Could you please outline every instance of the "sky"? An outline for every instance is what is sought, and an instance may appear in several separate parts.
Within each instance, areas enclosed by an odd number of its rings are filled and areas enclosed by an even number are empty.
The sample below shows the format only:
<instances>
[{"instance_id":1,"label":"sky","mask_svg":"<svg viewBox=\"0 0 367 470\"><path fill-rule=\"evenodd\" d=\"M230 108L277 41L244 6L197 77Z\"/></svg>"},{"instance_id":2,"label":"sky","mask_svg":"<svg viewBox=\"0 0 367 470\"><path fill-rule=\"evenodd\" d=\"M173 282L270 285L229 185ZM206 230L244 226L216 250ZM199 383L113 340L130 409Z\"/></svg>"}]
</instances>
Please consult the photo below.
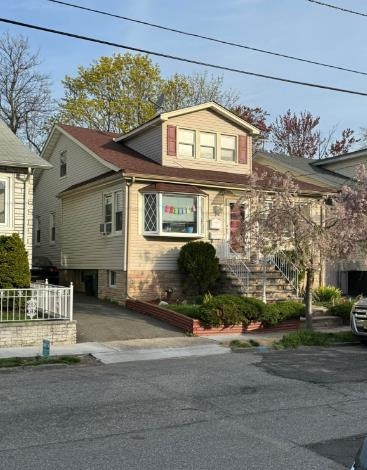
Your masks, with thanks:
<instances>
[{"instance_id":1,"label":"sky","mask_svg":"<svg viewBox=\"0 0 367 470\"><path fill-rule=\"evenodd\" d=\"M71 3L165 26L244 45L361 71L367 73L365 32L367 25L367 17L353 15L303 0L86 0L65 0ZM52 3L48 0L0 0L0 17L17 21L92 37L128 46L267 75L347 89L367 93L367 76L313 65L183 35ZM367 97L295 85L237 73L212 69L151 55L152 62L159 65L162 76L168 77L177 72L187 74L207 71L216 76L223 76L223 88L235 90L239 95L239 103L249 106L260 106L269 113L271 121L289 109L296 113L306 110L320 117L321 132L326 136L335 125L338 132L348 127L359 133L361 128L367 127ZM95 44L0 22L0 35L8 31L12 35L22 34L27 37L32 50L39 50L42 72L51 76L53 96L58 99L63 95L62 79L67 75L75 76L79 65L86 67L99 57L128 52L126 49ZM327 3L366 13L367 7L365 0L328 0Z\"/></svg>"}]
</instances>

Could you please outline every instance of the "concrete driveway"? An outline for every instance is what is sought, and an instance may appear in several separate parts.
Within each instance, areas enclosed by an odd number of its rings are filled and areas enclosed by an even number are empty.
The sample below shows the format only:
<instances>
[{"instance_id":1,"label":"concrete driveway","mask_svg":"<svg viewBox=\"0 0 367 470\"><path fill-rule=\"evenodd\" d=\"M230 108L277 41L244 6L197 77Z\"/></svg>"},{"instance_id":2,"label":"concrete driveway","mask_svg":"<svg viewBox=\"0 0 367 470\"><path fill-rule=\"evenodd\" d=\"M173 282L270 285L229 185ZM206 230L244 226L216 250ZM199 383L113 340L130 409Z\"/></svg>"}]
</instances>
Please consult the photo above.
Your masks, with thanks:
<instances>
[{"instance_id":1,"label":"concrete driveway","mask_svg":"<svg viewBox=\"0 0 367 470\"><path fill-rule=\"evenodd\" d=\"M142 339L173 337L185 337L184 333L180 330L170 325L150 317L129 310L123 307L117 306L110 303L99 300L94 297L79 294L75 294L74 299L74 318L77 322L77 342L106 342L123 340Z\"/></svg>"}]
</instances>

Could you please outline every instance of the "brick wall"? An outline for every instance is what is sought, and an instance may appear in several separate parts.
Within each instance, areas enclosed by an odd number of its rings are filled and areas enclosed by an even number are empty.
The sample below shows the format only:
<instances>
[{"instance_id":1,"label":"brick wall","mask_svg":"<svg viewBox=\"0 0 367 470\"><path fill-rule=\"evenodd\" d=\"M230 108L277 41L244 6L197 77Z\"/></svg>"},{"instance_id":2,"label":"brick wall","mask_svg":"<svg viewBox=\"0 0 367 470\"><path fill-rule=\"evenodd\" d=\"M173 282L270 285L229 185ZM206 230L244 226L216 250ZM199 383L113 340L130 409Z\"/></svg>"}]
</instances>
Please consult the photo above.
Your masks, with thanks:
<instances>
[{"instance_id":1,"label":"brick wall","mask_svg":"<svg viewBox=\"0 0 367 470\"><path fill-rule=\"evenodd\" d=\"M0 347L12 347L35 346L41 345L43 339L48 339L51 343L51 345L64 344L76 344L76 321L38 321L36 322L0 323Z\"/></svg>"},{"instance_id":2,"label":"brick wall","mask_svg":"<svg viewBox=\"0 0 367 470\"><path fill-rule=\"evenodd\" d=\"M108 279L108 270L104 270L100 269L102 270L98 270L98 298L115 302L119 304L125 304L126 294L127 296L126 287L126 271L119 270L115 270L116 274L116 285L112 287L109 286Z\"/></svg>"},{"instance_id":3,"label":"brick wall","mask_svg":"<svg viewBox=\"0 0 367 470\"><path fill-rule=\"evenodd\" d=\"M129 271L128 276L128 293L129 297L137 298L142 300L165 299L165 291L168 289L172 289L172 300L182 296L182 284L178 271L169 270L141 271L135 270L133 271Z\"/></svg>"}]
</instances>

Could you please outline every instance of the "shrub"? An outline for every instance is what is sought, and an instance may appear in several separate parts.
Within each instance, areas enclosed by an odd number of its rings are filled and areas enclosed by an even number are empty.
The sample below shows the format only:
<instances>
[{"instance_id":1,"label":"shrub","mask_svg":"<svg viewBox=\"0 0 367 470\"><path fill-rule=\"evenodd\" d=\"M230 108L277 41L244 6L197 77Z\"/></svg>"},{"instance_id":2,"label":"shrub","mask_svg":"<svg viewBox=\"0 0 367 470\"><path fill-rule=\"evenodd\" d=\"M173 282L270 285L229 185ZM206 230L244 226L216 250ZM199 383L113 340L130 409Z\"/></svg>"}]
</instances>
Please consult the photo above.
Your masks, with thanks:
<instances>
[{"instance_id":1,"label":"shrub","mask_svg":"<svg viewBox=\"0 0 367 470\"><path fill-rule=\"evenodd\" d=\"M169 309L187 316L193 318L200 318L199 305L187 304L170 304L165 308L169 308Z\"/></svg>"},{"instance_id":2,"label":"shrub","mask_svg":"<svg viewBox=\"0 0 367 470\"><path fill-rule=\"evenodd\" d=\"M189 242L182 247L178 258L178 266L184 280L184 291L190 294L204 294L208 292L214 287L215 283L218 278L220 273L219 266L219 261L216 255L215 249L212 244L208 242L199 241L197 242Z\"/></svg>"},{"instance_id":3,"label":"shrub","mask_svg":"<svg viewBox=\"0 0 367 470\"><path fill-rule=\"evenodd\" d=\"M261 316L261 312L265 305L259 300L251 298L232 295L218 295L220 296L213 297L201 306L199 310L200 314L200 320L205 324L209 326L219 326L222 324L226 326L242 323L246 325L252 320L257 320Z\"/></svg>"},{"instance_id":4,"label":"shrub","mask_svg":"<svg viewBox=\"0 0 367 470\"><path fill-rule=\"evenodd\" d=\"M349 301L348 301L329 307L328 312L331 315L337 316L342 318L344 324L348 324L349 323L350 315L351 310L354 303L355 302Z\"/></svg>"},{"instance_id":5,"label":"shrub","mask_svg":"<svg viewBox=\"0 0 367 470\"><path fill-rule=\"evenodd\" d=\"M305 307L302 303L295 301L284 301L270 304L266 304L264 313L261 318L262 323L266 326L273 326L279 323L288 319L297 318L305 314Z\"/></svg>"},{"instance_id":6,"label":"shrub","mask_svg":"<svg viewBox=\"0 0 367 470\"><path fill-rule=\"evenodd\" d=\"M30 286L30 273L27 253L23 242L17 233L10 236L0 236L0 288L25 288Z\"/></svg>"},{"instance_id":7,"label":"shrub","mask_svg":"<svg viewBox=\"0 0 367 470\"><path fill-rule=\"evenodd\" d=\"M336 301L340 300L342 293L340 289L334 286L324 286L318 288L314 290L313 295L314 300L318 302L329 302Z\"/></svg>"}]
</instances>

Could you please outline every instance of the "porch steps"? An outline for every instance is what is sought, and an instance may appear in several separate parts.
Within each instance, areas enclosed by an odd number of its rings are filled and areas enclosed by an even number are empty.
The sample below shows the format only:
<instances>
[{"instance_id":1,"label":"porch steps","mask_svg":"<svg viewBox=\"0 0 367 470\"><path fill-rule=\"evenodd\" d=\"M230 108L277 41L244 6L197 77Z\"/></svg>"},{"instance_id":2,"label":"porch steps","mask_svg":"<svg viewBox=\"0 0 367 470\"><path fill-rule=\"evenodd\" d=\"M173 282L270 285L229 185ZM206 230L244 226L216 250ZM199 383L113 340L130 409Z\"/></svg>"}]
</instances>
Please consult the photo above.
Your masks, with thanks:
<instances>
[{"instance_id":1,"label":"porch steps","mask_svg":"<svg viewBox=\"0 0 367 470\"><path fill-rule=\"evenodd\" d=\"M338 327L343 325L342 317L327 315L327 308L318 306L314 306L312 314L312 327L316 330L326 328ZM303 317L301 317L301 328L306 328L306 319Z\"/></svg>"},{"instance_id":2,"label":"porch steps","mask_svg":"<svg viewBox=\"0 0 367 470\"><path fill-rule=\"evenodd\" d=\"M255 297L261 299L263 296L264 274L264 269L263 265L254 263L248 263L247 266L250 270L249 277L249 282L248 289L244 289L244 283L223 264L220 265L221 269L221 276L217 288L218 293L237 294ZM297 299L295 290L277 269L272 265L266 265L265 281L266 289L266 297L268 302L273 302L283 300L295 300Z\"/></svg>"}]
</instances>

